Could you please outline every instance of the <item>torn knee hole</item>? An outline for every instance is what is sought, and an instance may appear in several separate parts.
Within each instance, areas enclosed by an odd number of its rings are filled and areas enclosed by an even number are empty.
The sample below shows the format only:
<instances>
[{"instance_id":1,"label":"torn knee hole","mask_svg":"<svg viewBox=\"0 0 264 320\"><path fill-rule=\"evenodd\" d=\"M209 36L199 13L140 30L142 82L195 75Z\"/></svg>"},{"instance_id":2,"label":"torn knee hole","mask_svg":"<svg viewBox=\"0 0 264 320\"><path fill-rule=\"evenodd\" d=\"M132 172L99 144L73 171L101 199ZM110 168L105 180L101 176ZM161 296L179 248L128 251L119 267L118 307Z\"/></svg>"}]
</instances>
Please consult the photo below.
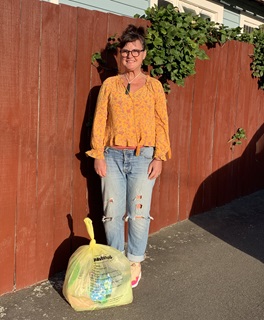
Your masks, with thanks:
<instances>
[{"instance_id":1,"label":"torn knee hole","mask_svg":"<svg viewBox=\"0 0 264 320\"><path fill-rule=\"evenodd\" d=\"M103 216L102 221L103 222L109 222L113 220L113 219L114 218L110 217Z\"/></svg>"},{"instance_id":2,"label":"torn knee hole","mask_svg":"<svg viewBox=\"0 0 264 320\"><path fill-rule=\"evenodd\" d=\"M132 217L127 216L125 220L127 222L130 218L130 220L145 219L145 217L140 215L136 215L138 216Z\"/></svg>"},{"instance_id":3,"label":"torn knee hole","mask_svg":"<svg viewBox=\"0 0 264 320\"><path fill-rule=\"evenodd\" d=\"M138 209L142 209L143 205L141 204L137 204L136 207Z\"/></svg>"},{"instance_id":4,"label":"torn knee hole","mask_svg":"<svg viewBox=\"0 0 264 320\"><path fill-rule=\"evenodd\" d=\"M143 219L150 220L154 220L154 218L150 216L146 217L145 217L141 215L136 215L136 216L132 218L133 217L126 216L125 220L126 222L130 219L131 220Z\"/></svg>"}]
</instances>

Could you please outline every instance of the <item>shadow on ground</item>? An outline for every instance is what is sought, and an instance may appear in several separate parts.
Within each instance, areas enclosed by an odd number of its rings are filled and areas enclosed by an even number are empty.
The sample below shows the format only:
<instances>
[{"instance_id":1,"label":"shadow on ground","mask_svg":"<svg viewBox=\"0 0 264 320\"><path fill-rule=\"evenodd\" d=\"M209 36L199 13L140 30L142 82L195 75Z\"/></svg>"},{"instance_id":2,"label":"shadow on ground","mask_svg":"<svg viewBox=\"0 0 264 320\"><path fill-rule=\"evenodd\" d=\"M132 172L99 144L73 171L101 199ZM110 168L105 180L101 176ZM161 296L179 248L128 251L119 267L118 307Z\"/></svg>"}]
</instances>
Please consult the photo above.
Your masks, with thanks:
<instances>
[{"instance_id":1,"label":"shadow on ground","mask_svg":"<svg viewBox=\"0 0 264 320\"><path fill-rule=\"evenodd\" d=\"M205 214L196 215L189 218L189 220L232 246L257 259L262 262L264 262L264 189L253 194L234 201L224 206L213 209Z\"/></svg>"}]
</instances>

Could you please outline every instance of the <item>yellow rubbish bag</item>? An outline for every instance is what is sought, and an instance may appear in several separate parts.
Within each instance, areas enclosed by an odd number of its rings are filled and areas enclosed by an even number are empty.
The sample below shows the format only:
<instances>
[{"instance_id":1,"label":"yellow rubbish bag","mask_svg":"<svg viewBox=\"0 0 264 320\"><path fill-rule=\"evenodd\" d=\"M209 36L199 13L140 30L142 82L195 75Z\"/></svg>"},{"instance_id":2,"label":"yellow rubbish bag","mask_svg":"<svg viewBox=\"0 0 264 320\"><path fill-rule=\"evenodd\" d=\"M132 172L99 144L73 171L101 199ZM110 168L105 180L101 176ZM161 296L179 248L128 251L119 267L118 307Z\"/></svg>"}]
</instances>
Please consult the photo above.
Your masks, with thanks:
<instances>
[{"instance_id":1,"label":"yellow rubbish bag","mask_svg":"<svg viewBox=\"0 0 264 320\"><path fill-rule=\"evenodd\" d=\"M123 253L114 248L105 245L97 244L94 238L94 232L91 219L85 217L84 221L91 240L89 245L84 245L80 247L74 252L70 258L66 272L63 288L63 295L75 311L79 311L92 310L118 306L128 304L133 301L133 296L131 284L131 279L130 262Z\"/></svg>"}]
</instances>

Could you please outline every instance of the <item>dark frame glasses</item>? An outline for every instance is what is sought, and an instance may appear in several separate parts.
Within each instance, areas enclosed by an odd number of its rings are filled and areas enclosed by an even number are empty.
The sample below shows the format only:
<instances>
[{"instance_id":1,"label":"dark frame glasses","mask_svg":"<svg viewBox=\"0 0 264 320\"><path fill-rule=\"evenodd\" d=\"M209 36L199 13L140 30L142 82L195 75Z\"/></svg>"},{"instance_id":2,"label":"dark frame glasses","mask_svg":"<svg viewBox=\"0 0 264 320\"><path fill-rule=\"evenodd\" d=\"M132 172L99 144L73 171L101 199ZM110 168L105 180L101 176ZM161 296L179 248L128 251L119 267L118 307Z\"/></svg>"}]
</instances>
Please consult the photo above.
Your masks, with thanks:
<instances>
[{"instance_id":1,"label":"dark frame glasses","mask_svg":"<svg viewBox=\"0 0 264 320\"><path fill-rule=\"evenodd\" d=\"M125 49L121 49L120 52L120 53L122 57L126 57L130 55L129 54L130 52L133 57L137 57L139 56L141 52L145 51L144 49L140 50L138 49L134 49L130 51L130 50Z\"/></svg>"}]
</instances>

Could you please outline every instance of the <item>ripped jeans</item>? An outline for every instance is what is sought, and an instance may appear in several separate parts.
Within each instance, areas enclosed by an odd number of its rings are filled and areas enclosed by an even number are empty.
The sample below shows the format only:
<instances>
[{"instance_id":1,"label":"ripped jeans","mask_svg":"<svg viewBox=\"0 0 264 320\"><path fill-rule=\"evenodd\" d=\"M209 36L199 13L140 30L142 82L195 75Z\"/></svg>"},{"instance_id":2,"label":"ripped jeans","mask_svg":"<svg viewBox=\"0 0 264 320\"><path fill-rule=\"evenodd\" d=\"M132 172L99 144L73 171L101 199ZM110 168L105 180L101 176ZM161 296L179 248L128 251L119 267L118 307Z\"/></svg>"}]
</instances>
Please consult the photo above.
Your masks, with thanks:
<instances>
[{"instance_id":1,"label":"ripped jeans","mask_svg":"<svg viewBox=\"0 0 264 320\"><path fill-rule=\"evenodd\" d=\"M103 198L104 214L103 219L108 246L109 245L121 251L125 250L124 222L128 221L127 257L132 262L140 262L144 260L147 245L150 222L150 207L153 187L155 183L155 179L152 180L148 179L148 169L149 165L153 159L154 147L145 147L141 148L139 157L135 155L135 150L127 149L116 149L107 147L104 154L107 166L107 170L106 177L101 178L102 194Z\"/></svg>"}]
</instances>

